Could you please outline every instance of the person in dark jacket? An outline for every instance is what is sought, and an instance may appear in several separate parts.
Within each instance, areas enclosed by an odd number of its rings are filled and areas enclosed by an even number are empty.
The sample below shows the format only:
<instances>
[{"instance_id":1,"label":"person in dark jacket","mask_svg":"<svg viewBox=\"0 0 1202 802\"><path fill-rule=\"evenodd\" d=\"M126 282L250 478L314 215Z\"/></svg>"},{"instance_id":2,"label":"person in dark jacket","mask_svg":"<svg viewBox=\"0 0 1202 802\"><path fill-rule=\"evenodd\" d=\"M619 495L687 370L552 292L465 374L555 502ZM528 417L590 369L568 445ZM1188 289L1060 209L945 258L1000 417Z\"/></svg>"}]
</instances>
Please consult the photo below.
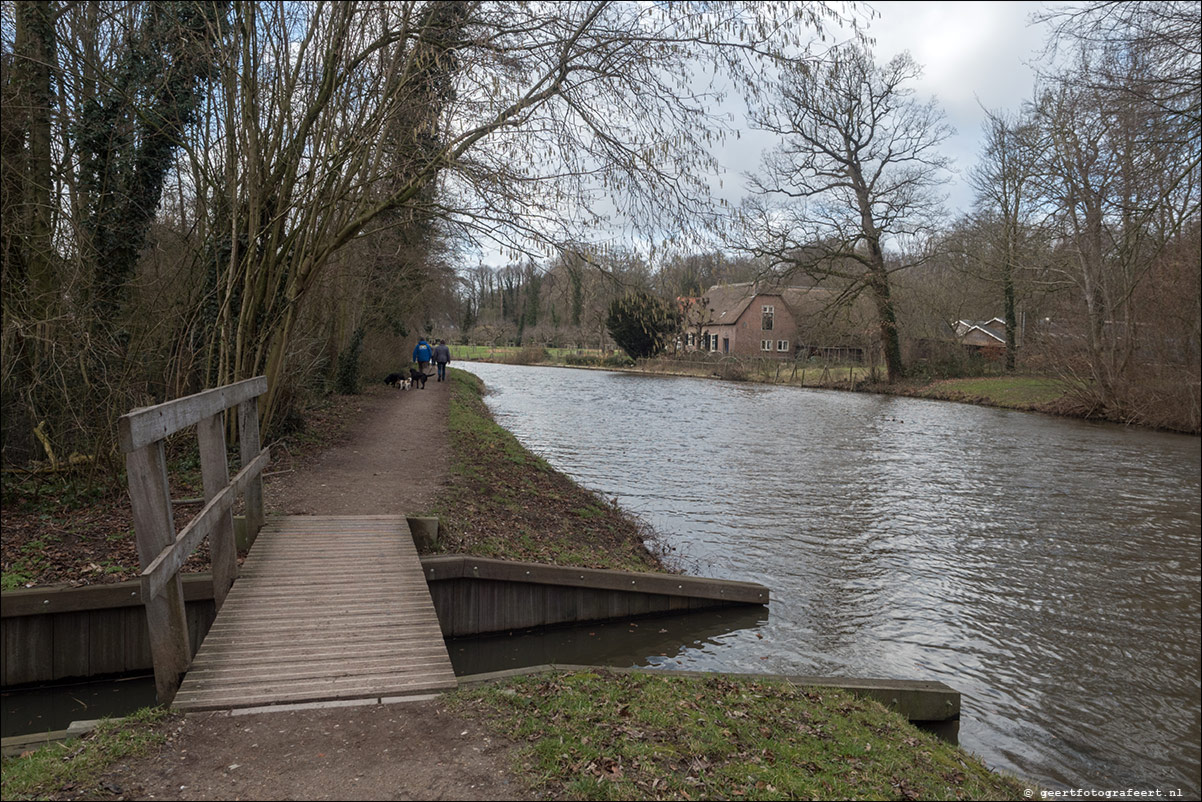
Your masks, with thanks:
<instances>
[{"instance_id":1,"label":"person in dark jacket","mask_svg":"<svg viewBox=\"0 0 1202 802\"><path fill-rule=\"evenodd\" d=\"M430 346L424 338L419 341L413 352L413 361L417 362L419 370L424 374L432 358L432 351Z\"/></svg>"},{"instance_id":2,"label":"person in dark jacket","mask_svg":"<svg viewBox=\"0 0 1202 802\"><path fill-rule=\"evenodd\" d=\"M437 367L437 381L441 382L445 380L447 364L451 361L451 357L449 349L444 340L439 340L437 345L433 349L433 357Z\"/></svg>"}]
</instances>

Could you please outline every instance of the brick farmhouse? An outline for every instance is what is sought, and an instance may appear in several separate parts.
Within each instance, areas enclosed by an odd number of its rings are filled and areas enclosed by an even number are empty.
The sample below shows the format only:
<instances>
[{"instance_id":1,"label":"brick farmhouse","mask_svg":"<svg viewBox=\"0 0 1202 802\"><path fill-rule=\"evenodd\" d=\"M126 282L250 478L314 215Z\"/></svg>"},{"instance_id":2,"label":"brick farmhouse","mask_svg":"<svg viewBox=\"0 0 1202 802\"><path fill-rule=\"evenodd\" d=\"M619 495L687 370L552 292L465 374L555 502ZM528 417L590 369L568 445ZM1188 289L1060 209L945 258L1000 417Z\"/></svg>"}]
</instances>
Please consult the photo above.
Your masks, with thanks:
<instances>
[{"instance_id":1,"label":"brick farmhouse","mask_svg":"<svg viewBox=\"0 0 1202 802\"><path fill-rule=\"evenodd\" d=\"M871 325L861 304L839 307L832 303L836 299L829 290L813 287L774 287L752 283L713 286L699 298L682 299L686 324L682 345L685 351L702 351L745 357L795 358L816 355L843 360L862 361L869 343Z\"/></svg>"}]
</instances>

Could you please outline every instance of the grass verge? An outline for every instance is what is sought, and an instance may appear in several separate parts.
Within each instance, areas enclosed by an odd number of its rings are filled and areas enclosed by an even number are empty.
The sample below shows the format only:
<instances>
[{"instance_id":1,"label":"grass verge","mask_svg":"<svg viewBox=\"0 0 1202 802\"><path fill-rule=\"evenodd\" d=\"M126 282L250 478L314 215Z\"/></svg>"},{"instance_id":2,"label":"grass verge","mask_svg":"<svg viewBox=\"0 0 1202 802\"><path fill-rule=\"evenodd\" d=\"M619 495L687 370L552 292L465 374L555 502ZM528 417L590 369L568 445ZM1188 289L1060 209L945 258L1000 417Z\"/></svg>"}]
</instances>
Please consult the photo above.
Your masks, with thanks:
<instances>
[{"instance_id":1,"label":"grass verge","mask_svg":"<svg viewBox=\"0 0 1202 802\"><path fill-rule=\"evenodd\" d=\"M442 519L442 552L564 565L636 571L663 571L650 530L616 505L554 470L546 461L525 449L510 432L495 423L483 400L483 386L477 376L461 370L449 373L451 394L448 421L453 456L450 483L433 512Z\"/></svg>"},{"instance_id":2,"label":"grass verge","mask_svg":"<svg viewBox=\"0 0 1202 802\"><path fill-rule=\"evenodd\" d=\"M121 790L105 786L103 778L106 771L117 762L146 754L166 742L165 724L174 716L163 708L146 708L122 719L109 719L100 723L95 730L77 739L53 743L17 757L5 758L0 766L0 782L5 800L62 799L113 799L121 797Z\"/></svg>"},{"instance_id":3,"label":"grass verge","mask_svg":"<svg viewBox=\"0 0 1202 802\"><path fill-rule=\"evenodd\" d=\"M500 734L521 744L514 773L527 779L533 793L553 799L764 799L1022 799L1030 784L990 771L975 757L911 726L904 718L879 704L839 690L796 687L787 682L720 676L699 678L643 673L576 672L528 676L457 692L447 700L455 712L484 719Z\"/></svg>"},{"instance_id":4,"label":"grass verge","mask_svg":"<svg viewBox=\"0 0 1202 802\"><path fill-rule=\"evenodd\" d=\"M956 379L939 380L919 388L914 394L921 397L974 403L1023 410L1038 410L1059 401L1065 394L1065 385L1061 382L1050 378L1015 376Z\"/></svg>"}]
</instances>

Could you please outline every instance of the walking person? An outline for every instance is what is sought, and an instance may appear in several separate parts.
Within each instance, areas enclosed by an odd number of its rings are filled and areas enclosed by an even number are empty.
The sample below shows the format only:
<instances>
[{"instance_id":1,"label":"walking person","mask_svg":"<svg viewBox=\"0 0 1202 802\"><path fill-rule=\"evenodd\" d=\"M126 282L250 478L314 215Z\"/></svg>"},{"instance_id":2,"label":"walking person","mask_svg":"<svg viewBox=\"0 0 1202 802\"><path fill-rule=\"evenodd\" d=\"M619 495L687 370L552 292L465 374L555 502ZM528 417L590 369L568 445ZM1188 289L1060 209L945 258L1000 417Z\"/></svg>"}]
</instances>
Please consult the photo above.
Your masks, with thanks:
<instances>
[{"instance_id":1,"label":"walking person","mask_svg":"<svg viewBox=\"0 0 1202 802\"><path fill-rule=\"evenodd\" d=\"M445 380L447 364L451 361L451 357L449 349L444 340L440 339L433 350L433 354L434 360L437 366L437 381L441 382Z\"/></svg>"},{"instance_id":2,"label":"walking person","mask_svg":"<svg viewBox=\"0 0 1202 802\"><path fill-rule=\"evenodd\" d=\"M430 345L423 337L413 351L413 361L417 362L419 371L425 374L432 357L432 351Z\"/></svg>"}]
</instances>

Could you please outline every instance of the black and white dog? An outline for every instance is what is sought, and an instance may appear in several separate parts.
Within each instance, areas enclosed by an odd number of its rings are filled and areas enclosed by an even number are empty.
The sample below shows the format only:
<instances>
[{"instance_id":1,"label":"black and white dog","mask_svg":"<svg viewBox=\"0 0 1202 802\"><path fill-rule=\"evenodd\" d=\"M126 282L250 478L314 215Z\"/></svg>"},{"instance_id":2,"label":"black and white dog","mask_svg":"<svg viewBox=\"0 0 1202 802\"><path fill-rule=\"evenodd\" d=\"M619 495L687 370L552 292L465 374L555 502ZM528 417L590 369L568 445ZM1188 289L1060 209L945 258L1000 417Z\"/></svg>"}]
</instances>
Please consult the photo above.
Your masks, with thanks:
<instances>
[{"instance_id":1,"label":"black and white dog","mask_svg":"<svg viewBox=\"0 0 1202 802\"><path fill-rule=\"evenodd\" d=\"M412 380L401 373L391 373L385 378L384 383L397 389L404 390L409 389Z\"/></svg>"}]
</instances>

